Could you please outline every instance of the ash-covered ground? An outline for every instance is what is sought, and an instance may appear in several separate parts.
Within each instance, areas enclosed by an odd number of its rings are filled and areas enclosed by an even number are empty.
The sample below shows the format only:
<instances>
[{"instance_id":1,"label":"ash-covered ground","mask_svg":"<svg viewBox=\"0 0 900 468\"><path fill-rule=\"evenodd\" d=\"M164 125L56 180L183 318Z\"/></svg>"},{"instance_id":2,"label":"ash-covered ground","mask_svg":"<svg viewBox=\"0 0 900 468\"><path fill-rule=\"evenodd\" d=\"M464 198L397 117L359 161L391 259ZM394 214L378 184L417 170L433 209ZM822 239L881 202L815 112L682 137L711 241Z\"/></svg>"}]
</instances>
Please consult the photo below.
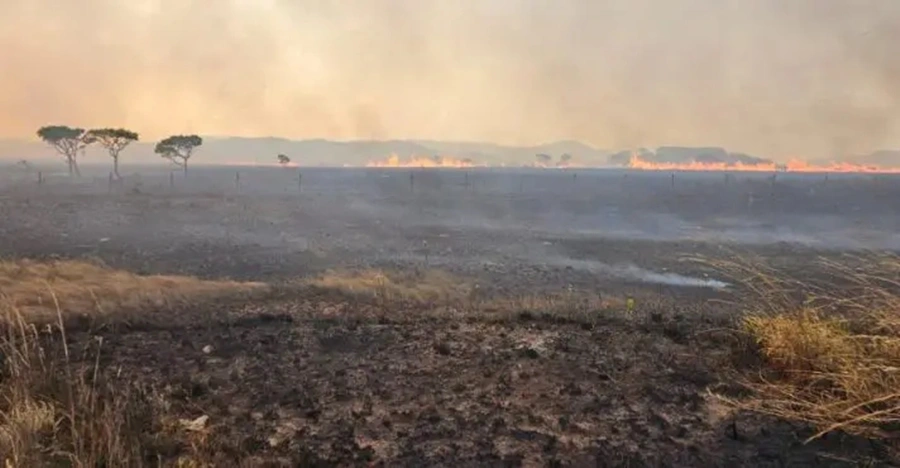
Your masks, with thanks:
<instances>
[{"instance_id":1,"label":"ash-covered ground","mask_svg":"<svg viewBox=\"0 0 900 468\"><path fill-rule=\"evenodd\" d=\"M900 249L900 179L884 175L668 173L588 170L484 170L226 168L195 168L186 176L148 169L111 184L105 176L87 176L75 182L48 175L6 174L0 184L0 257L98 257L111 266L141 273L176 273L286 284L333 269L439 269L476 284L484 296L504 298L574 290L605 296L653 298L654 307L628 315L601 315L588 322L514 313L506 321L479 317L476 310L459 315L432 313L427 306L378 303L335 294L297 290L248 304L221 305L220 320L210 323L191 320L190 310L173 323L105 332L104 361L171 390L175 408L186 416L209 415L225 463L433 465L714 466L844 466L842 460L885 457L877 446L842 437L802 445L807 429L746 415L737 427L708 394L734 366L726 330L741 307L716 300L729 298L730 281L698 259L755 254L780 267L800 272L816 257L863 249Z\"/></svg>"}]
</instances>

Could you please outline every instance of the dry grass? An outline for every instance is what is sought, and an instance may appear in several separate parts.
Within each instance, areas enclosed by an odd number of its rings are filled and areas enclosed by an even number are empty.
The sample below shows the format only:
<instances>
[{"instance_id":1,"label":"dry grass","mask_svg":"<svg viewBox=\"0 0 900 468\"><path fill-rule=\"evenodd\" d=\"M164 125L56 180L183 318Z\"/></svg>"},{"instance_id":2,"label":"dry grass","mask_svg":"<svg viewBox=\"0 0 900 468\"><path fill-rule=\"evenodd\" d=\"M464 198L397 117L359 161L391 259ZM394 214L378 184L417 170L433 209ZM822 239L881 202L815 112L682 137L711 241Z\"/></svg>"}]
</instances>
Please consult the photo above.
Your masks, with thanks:
<instances>
[{"instance_id":1,"label":"dry grass","mask_svg":"<svg viewBox=\"0 0 900 468\"><path fill-rule=\"evenodd\" d=\"M736 407L811 424L818 429L809 441L836 430L876 438L891 438L900 426L900 336L900 259L890 255L871 255L862 257L848 257L838 262L823 259L802 278L794 278L752 261L718 263L719 267L729 272L745 286L748 295L743 302L749 310L741 325L743 330L752 340L753 351L761 358L764 365L759 375L743 382L753 393L748 399L725 399Z\"/></svg>"},{"instance_id":2,"label":"dry grass","mask_svg":"<svg viewBox=\"0 0 900 468\"><path fill-rule=\"evenodd\" d=\"M65 316L80 314L99 318L113 316L120 317L129 312L139 312L249 292L266 287L258 283L241 283L229 281L208 281L186 276L143 276L109 268L99 263L80 261L63 261L41 262L26 260L12 261L0 261L0 299L8 306L15 307L28 322L47 322L55 320L58 308Z\"/></svg>"},{"instance_id":3,"label":"dry grass","mask_svg":"<svg viewBox=\"0 0 900 468\"><path fill-rule=\"evenodd\" d=\"M17 261L0 263L0 428L0 458L7 467L58 466L142 466L148 464L141 452L146 437L158 437L162 416L158 411L165 406L152 391L134 386L127 378L100 366L99 355L103 345L102 338L93 342L94 363L76 364L71 359L64 318L75 313L99 317L114 317L126 311L134 313L164 305L201 300L259 289L263 285L228 282L205 281L194 278L167 276L140 276L91 263L68 261L49 262Z\"/></svg>"},{"instance_id":4,"label":"dry grass","mask_svg":"<svg viewBox=\"0 0 900 468\"><path fill-rule=\"evenodd\" d=\"M626 299L598 295L574 291L556 293L527 295L512 297L493 298L482 302L477 305L477 311L481 314L503 318L512 314L529 314L535 316L548 316L579 321L579 322L592 323L600 317L605 312L627 313L626 304Z\"/></svg>"},{"instance_id":5,"label":"dry grass","mask_svg":"<svg viewBox=\"0 0 900 468\"><path fill-rule=\"evenodd\" d=\"M357 271L331 271L319 277L307 281L308 285L319 288L337 290L350 295L375 298L388 301L427 303L461 301L471 296L473 289L469 284L447 273L435 270L428 270L421 272L395 272L376 269Z\"/></svg>"}]
</instances>

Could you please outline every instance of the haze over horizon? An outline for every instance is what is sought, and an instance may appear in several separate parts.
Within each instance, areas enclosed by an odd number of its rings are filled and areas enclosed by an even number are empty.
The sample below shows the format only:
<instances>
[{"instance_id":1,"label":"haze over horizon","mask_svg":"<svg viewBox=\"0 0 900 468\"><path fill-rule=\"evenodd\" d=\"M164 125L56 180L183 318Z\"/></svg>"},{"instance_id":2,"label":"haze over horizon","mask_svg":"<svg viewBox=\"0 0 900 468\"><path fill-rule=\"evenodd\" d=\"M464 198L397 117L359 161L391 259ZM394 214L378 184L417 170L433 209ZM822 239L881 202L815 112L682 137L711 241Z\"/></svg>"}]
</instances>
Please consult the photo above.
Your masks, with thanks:
<instances>
[{"instance_id":1,"label":"haze over horizon","mask_svg":"<svg viewBox=\"0 0 900 468\"><path fill-rule=\"evenodd\" d=\"M0 137L33 139L38 126L57 123L83 127L124 126L139 132L145 141L176 133L340 139L427 139L529 145L573 139L608 149L671 145L717 146L776 159L838 157L900 146L900 56L891 47L900 43L900 2L889 0L796 0L792 1L644 0L496 0L345 2L306 0L130 1L0 0L5 14L0 18Z\"/></svg>"}]
</instances>

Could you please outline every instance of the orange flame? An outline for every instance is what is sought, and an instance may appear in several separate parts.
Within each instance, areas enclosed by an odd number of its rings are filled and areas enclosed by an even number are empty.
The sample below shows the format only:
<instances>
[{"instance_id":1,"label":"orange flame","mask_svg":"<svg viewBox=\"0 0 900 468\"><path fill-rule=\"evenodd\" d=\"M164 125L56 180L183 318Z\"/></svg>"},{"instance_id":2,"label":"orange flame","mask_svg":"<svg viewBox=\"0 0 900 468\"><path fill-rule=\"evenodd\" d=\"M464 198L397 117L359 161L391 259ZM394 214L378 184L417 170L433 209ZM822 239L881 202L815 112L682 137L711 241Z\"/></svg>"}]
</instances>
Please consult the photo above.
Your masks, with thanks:
<instances>
[{"instance_id":1,"label":"orange flame","mask_svg":"<svg viewBox=\"0 0 900 468\"><path fill-rule=\"evenodd\" d=\"M636 154L632 154L629 161L628 167L632 169L663 171L729 171L784 172L829 173L900 173L900 168L885 168L869 165L863 165L845 162L822 165L813 165L801 160L790 160L787 164L765 163L754 164L714 162L699 162L695 161L684 163L651 162L643 159Z\"/></svg>"},{"instance_id":2,"label":"orange flame","mask_svg":"<svg viewBox=\"0 0 900 468\"><path fill-rule=\"evenodd\" d=\"M476 165L472 160L466 159L460 159L452 157L421 157L415 156L403 161L398 155L392 155L385 159L380 161L372 161L367 163L365 167L398 168L466 168L475 167Z\"/></svg>"}]
</instances>

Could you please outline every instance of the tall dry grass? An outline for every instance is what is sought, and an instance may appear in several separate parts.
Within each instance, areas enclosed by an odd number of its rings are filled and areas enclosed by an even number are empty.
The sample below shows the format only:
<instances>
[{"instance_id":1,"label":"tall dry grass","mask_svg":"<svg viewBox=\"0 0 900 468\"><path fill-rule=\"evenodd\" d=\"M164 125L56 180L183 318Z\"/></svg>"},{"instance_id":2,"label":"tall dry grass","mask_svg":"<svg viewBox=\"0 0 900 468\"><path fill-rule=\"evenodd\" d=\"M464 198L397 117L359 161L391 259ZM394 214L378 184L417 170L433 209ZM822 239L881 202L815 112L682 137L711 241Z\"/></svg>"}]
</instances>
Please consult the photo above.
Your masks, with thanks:
<instances>
[{"instance_id":1,"label":"tall dry grass","mask_svg":"<svg viewBox=\"0 0 900 468\"><path fill-rule=\"evenodd\" d=\"M141 435L147 430L149 407L146 400L126 381L110 381L101 377L99 363L77 365L71 362L64 328L57 326L40 327L27 321L21 312L7 304L3 308L2 316L4 333L0 338L0 353L4 359L0 371L0 456L7 467L54 466L136 466L141 464ZM103 341L96 340L94 351L98 357Z\"/></svg>"},{"instance_id":2,"label":"tall dry grass","mask_svg":"<svg viewBox=\"0 0 900 468\"><path fill-rule=\"evenodd\" d=\"M262 288L258 284L206 281L188 277L166 276L140 276L88 262L66 261L48 262L17 261L0 263L0 417L0 459L5 467L62 466L142 466L156 463L141 452L150 439L158 436L161 423L160 408L165 407L153 391L135 385L114 370L102 368L99 357L103 349L103 340L97 337L91 344L92 360L74 359L67 334L66 318L73 315L87 315L102 320L117 320L120 313L135 313L178 302L205 301L219 296Z\"/></svg>"},{"instance_id":3,"label":"tall dry grass","mask_svg":"<svg viewBox=\"0 0 900 468\"><path fill-rule=\"evenodd\" d=\"M818 430L807 440L813 440L835 430L875 438L896 438L900 433L900 326L900 257L884 254L870 254L832 259L821 259L799 275L792 275L753 259L715 262L715 266L728 273L743 286L742 304L747 312L741 323L741 331L751 339L751 351L756 354L763 364L758 375L746 378L741 383L752 391L748 398L722 398L735 407L811 424Z\"/></svg>"},{"instance_id":4,"label":"tall dry grass","mask_svg":"<svg viewBox=\"0 0 900 468\"><path fill-rule=\"evenodd\" d=\"M49 323L55 321L58 312L64 313L64 320L76 315L87 315L99 320L109 319L122 320L131 312L143 313L149 310L168 308L210 299L264 289L264 285L257 283L242 283L230 281L209 281L187 276L148 275L144 276L110 268L98 262L62 260L42 262L27 260L0 261L0 300L16 308L29 323Z\"/></svg>"},{"instance_id":5,"label":"tall dry grass","mask_svg":"<svg viewBox=\"0 0 900 468\"><path fill-rule=\"evenodd\" d=\"M368 269L356 271L330 271L320 276L307 280L305 284L313 287L339 291L351 295L369 297L387 301L429 303L438 302L457 301L469 298L474 288L470 284L448 273L436 270L414 271L390 271L378 269Z\"/></svg>"}]
</instances>

